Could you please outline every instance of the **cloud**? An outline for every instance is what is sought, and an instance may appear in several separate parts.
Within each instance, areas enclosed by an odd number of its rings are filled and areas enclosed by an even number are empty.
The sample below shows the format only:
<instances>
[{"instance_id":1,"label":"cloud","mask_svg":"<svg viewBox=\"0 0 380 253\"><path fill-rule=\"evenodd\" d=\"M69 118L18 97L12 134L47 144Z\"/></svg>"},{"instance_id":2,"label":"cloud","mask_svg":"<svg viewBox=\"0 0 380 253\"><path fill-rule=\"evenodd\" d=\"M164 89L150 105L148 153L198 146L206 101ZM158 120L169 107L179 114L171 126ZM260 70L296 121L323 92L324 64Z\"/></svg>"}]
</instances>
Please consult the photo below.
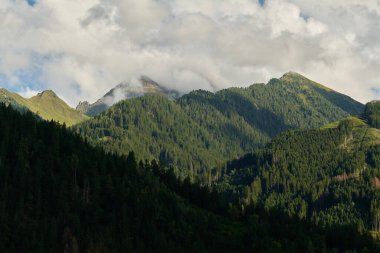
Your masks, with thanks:
<instances>
[{"instance_id":1,"label":"cloud","mask_svg":"<svg viewBox=\"0 0 380 253\"><path fill-rule=\"evenodd\" d=\"M19 94L24 97L26 98L30 98L38 94L38 91L33 90L29 89L31 88L25 87L23 89L19 91Z\"/></svg>"},{"instance_id":2,"label":"cloud","mask_svg":"<svg viewBox=\"0 0 380 253\"><path fill-rule=\"evenodd\" d=\"M242 0L188 0L83 0L79 1L39 0L30 5L26 0L5 0L0 3L0 83L16 91L52 89L74 107L80 99L93 102L118 83L138 80L141 75L146 75L164 86L186 92L195 89L217 90L231 86L245 86L257 82L265 82L272 77L280 77L285 71L293 70L364 102L378 98L380 71L380 34L375 32L380 26L380 7L377 0L338 0L333 2L325 0L268 0L264 1Z\"/></svg>"}]
</instances>

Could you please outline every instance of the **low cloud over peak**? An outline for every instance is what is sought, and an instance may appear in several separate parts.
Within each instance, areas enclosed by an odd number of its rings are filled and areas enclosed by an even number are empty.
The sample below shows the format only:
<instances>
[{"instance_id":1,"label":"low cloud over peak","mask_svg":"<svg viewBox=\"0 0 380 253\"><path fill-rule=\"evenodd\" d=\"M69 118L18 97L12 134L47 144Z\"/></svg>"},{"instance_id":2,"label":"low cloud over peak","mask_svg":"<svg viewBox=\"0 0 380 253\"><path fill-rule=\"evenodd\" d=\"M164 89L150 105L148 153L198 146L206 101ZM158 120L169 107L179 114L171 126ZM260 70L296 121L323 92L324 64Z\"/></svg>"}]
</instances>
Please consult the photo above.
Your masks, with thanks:
<instances>
[{"instance_id":1,"label":"low cloud over peak","mask_svg":"<svg viewBox=\"0 0 380 253\"><path fill-rule=\"evenodd\" d=\"M272 77L278 77L289 70L293 70L364 102L379 98L380 76L380 35L376 33L380 24L380 7L378 0L343 0L333 1L269 0L263 1L241 0L236 1L195 0L191 1L175 0L166 1L160 0L90 0L74 1L42 0L35 1L15 0L5 0L0 2L0 85L24 93L35 90L52 89L73 106L80 100L94 101L117 84L123 82L132 82L144 74L168 88L186 92L195 89L217 90L225 87L248 85L254 82L266 82Z\"/></svg>"}]
</instances>

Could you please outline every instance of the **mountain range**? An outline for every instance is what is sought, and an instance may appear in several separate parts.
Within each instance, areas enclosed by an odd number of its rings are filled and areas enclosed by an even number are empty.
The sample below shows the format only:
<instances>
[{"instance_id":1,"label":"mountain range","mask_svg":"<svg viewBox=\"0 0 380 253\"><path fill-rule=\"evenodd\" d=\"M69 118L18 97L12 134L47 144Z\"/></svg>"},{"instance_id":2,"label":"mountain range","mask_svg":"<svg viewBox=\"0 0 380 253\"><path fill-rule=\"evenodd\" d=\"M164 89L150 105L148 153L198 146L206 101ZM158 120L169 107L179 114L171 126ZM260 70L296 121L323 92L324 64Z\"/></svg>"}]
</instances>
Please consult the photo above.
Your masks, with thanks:
<instances>
[{"instance_id":1,"label":"mountain range","mask_svg":"<svg viewBox=\"0 0 380 253\"><path fill-rule=\"evenodd\" d=\"M181 97L181 93L173 89L169 89L159 84L148 77L142 76L137 84L133 84L125 82L119 84L113 88L102 97L92 104L86 101L80 101L76 108L76 112L71 108L51 90L44 91L29 99L24 98L16 93L8 91L2 87L0 91L0 102L13 105L14 107L26 109L38 114L43 118L48 120L52 119L68 125L73 125L91 117L95 116L106 110L119 101L140 97L149 94L160 94L165 96L172 100L177 100ZM362 110L360 103L344 95L334 91L322 85L312 81L294 72L288 72L280 79L272 79L268 84L275 82L280 80L282 84L289 83L289 86L295 85L304 90L299 93L299 98L308 104L308 93L317 93L330 103L334 104L344 111L354 115L360 113ZM207 93L208 92L200 90L190 94L200 93ZM309 111L317 111L318 108L309 107ZM254 86L261 86L264 84L257 84ZM234 88L226 89L232 91Z\"/></svg>"},{"instance_id":2,"label":"mountain range","mask_svg":"<svg viewBox=\"0 0 380 253\"><path fill-rule=\"evenodd\" d=\"M155 161L138 163L132 152L126 156L117 156L104 153L102 149L90 146L70 130L55 123L38 120L29 112L21 114L10 107L0 106L0 245L0 252L63 252L67 253L90 252L259 252L267 253L340 252L379 252L380 248L378 244L359 222L352 226L342 223L332 227L316 225L307 220L291 216L281 210L267 210L260 204L242 209L239 204L224 205L216 192L192 183L188 180L178 180L171 169L159 166ZM302 214L304 209L298 212L298 202L292 203L296 214ZM340 221L333 216L327 216L322 220L329 221Z\"/></svg>"},{"instance_id":3,"label":"mountain range","mask_svg":"<svg viewBox=\"0 0 380 253\"><path fill-rule=\"evenodd\" d=\"M151 94L141 97L121 101L103 113L81 124L74 126L74 130L86 138L94 145L101 145L106 151L126 154L133 149L139 159L156 159L169 166L174 166L183 177L189 176L200 179L204 182L209 182L220 174L220 165L229 160L250 152L255 148L264 146L270 139L285 130L298 128L305 129L315 128L351 115L359 114L365 109L362 104L342 94L337 93L298 74L290 72L279 79L271 79L268 84L254 84L246 88L230 88L214 93L202 90L193 91L175 100L160 94Z\"/></svg>"},{"instance_id":4,"label":"mountain range","mask_svg":"<svg viewBox=\"0 0 380 253\"><path fill-rule=\"evenodd\" d=\"M214 92L197 90L181 96L146 77L140 79L141 85L121 83L93 104L81 102L75 111L51 91L45 91L28 100L3 88L0 92L0 119L0 252L165 252L380 252L380 101L374 101L365 105L294 72L288 72L281 77L272 79L266 84L254 84L245 88L230 88ZM67 124L69 129L54 121Z\"/></svg>"},{"instance_id":5,"label":"mountain range","mask_svg":"<svg viewBox=\"0 0 380 253\"><path fill-rule=\"evenodd\" d=\"M209 183L221 174L221 167L226 161L240 157L258 147L262 147L278 134L289 129L308 129L315 128L346 117L359 114L364 111L364 105L294 72L288 72L278 79L272 79L266 84L254 84L246 88L229 88L214 93L203 90L196 90L180 97L178 92L163 87L147 77L141 77L138 86L123 82L112 89L94 103L80 102L76 110L71 108L52 91L45 91L29 99L25 99L17 94L2 89L0 100L15 107L29 110L48 120L53 119L70 126L94 145L100 145L108 152L116 152L120 154L127 154L134 149L138 159L157 159L164 164L175 167L182 178L189 176L193 179Z\"/></svg>"}]
</instances>

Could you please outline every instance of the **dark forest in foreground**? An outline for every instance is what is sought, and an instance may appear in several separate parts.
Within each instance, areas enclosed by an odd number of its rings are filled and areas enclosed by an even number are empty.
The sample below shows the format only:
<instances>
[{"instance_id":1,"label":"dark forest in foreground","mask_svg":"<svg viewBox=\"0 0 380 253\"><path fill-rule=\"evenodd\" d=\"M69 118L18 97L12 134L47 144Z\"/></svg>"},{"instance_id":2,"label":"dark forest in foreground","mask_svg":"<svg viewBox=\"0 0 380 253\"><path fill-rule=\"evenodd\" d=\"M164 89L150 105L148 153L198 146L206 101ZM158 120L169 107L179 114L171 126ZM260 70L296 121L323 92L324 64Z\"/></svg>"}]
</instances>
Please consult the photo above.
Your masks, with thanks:
<instances>
[{"instance_id":1,"label":"dark forest in foreground","mask_svg":"<svg viewBox=\"0 0 380 253\"><path fill-rule=\"evenodd\" d=\"M83 142L81 138L55 123L37 120L30 112L22 115L9 107L0 106L0 252L7 252L198 252L355 252L380 252L370 235L354 226L339 226L323 229L296 218L292 218L279 211L267 212L259 206L247 208L243 214L237 206L224 207L217 194L192 184L187 180L179 182L171 171L161 167L154 162L138 164L132 152L127 156L118 156L104 153L100 148L94 148Z\"/></svg>"}]
</instances>

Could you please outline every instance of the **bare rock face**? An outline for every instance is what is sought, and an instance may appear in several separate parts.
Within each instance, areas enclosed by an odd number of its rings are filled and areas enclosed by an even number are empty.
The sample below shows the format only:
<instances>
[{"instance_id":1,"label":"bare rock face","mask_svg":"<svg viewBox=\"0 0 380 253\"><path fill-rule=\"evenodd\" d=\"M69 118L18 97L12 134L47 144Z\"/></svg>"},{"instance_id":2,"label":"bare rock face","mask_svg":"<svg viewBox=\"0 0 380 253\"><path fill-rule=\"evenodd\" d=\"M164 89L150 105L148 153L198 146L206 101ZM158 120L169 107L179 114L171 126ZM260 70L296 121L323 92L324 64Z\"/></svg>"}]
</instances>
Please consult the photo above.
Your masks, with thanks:
<instances>
[{"instance_id":1,"label":"bare rock face","mask_svg":"<svg viewBox=\"0 0 380 253\"><path fill-rule=\"evenodd\" d=\"M90 106L89 102L85 101L82 102L81 100L75 109L83 113L86 113L87 111L90 107Z\"/></svg>"}]
</instances>

